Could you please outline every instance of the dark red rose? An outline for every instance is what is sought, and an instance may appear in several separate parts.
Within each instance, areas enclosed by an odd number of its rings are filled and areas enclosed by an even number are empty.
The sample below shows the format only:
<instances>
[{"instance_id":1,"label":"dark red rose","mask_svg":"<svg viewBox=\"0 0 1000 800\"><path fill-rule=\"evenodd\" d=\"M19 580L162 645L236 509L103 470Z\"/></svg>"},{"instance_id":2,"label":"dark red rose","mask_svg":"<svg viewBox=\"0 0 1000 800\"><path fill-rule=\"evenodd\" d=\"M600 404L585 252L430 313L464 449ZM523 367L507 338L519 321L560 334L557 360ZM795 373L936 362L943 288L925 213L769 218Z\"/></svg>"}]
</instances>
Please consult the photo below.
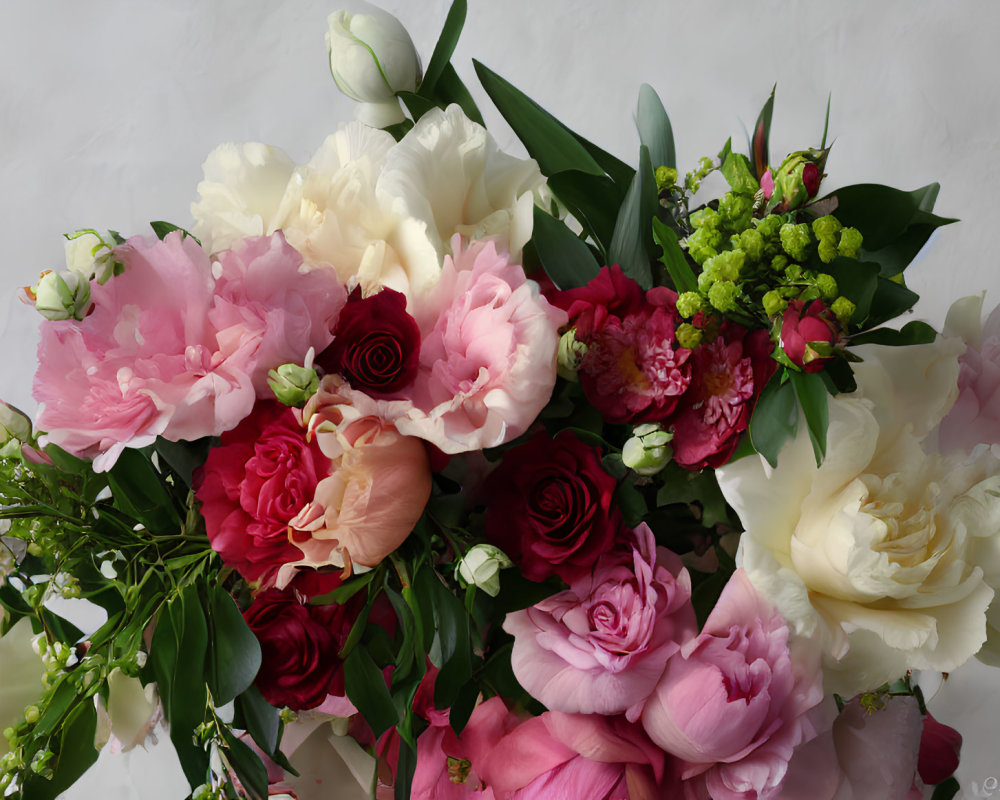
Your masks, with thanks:
<instances>
[{"instance_id":1,"label":"dark red rose","mask_svg":"<svg viewBox=\"0 0 1000 800\"><path fill-rule=\"evenodd\" d=\"M582 287L556 292L549 298L552 304L567 311L571 325L575 326L577 340L588 341L593 334L601 330L609 317L616 317L620 319L629 314L636 313L644 306L643 290L634 280L625 276L618 264L607 267L602 267L598 275Z\"/></svg>"},{"instance_id":2,"label":"dark red rose","mask_svg":"<svg viewBox=\"0 0 1000 800\"><path fill-rule=\"evenodd\" d=\"M958 767L963 736L954 729L937 721L931 714L927 713L924 720L918 755L918 772L922 781L928 785L936 785L950 777Z\"/></svg>"},{"instance_id":3,"label":"dark red rose","mask_svg":"<svg viewBox=\"0 0 1000 800\"><path fill-rule=\"evenodd\" d=\"M821 351L837 343L839 336L839 325L835 316L821 299L813 300L807 307L804 301L794 301L788 305L783 315L780 335L781 347L792 362L808 373L814 373L822 370L824 364L831 356ZM821 344L821 348L813 348L814 344Z\"/></svg>"},{"instance_id":4,"label":"dark red rose","mask_svg":"<svg viewBox=\"0 0 1000 800\"><path fill-rule=\"evenodd\" d=\"M417 323L406 311L406 296L389 288L362 299L360 288L354 288L333 330L334 340L314 361L327 373L337 373L346 379L352 387L378 397L390 396L412 384L417 372L421 337Z\"/></svg>"},{"instance_id":5,"label":"dark red rose","mask_svg":"<svg viewBox=\"0 0 1000 800\"><path fill-rule=\"evenodd\" d=\"M717 467L725 463L735 450L740 434L747 428L753 408L763 388L777 366L770 356L772 344L766 331L748 332L741 326L725 321L716 339L709 343L703 343L693 350L691 384L674 415L662 424L674 427L674 460L685 469L698 470L706 466Z\"/></svg>"},{"instance_id":6,"label":"dark red rose","mask_svg":"<svg viewBox=\"0 0 1000 800\"><path fill-rule=\"evenodd\" d=\"M357 610L340 604L310 605L301 603L293 592L270 589L258 595L243 616L261 645L262 661L256 680L257 687L268 702L277 707L287 706L295 711L314 708L322 703L329 694L341 695L345 693L339 653L355 620Z\"/></svg>"},{"instance_id":7,"label":"dark red rose","mask_svg":"<svg viewBox=\"0 0 1000 800\"><path fill-rule=\"evenodd\" d=\"M248 580L266 586L272 584L280 565L301 559L302 552L288 541L288 524L313 498L317 483L328 474L330 462L322 453L315 441L309 442L293 411L275 402L258 402L250 415L233 430L222 434L221 444L211 450L205 463L195 475L195 485L210 542L226 564L236 569Z\"/></svg>"},{"instance_id":8,"label":"dark red rose","mask_svg":"<svg viewBox=\"0 0 1000 800\"><path fill-rule=\"evenodd\" d=\"M803 167L802 176L802 181L809 198L815 197L818 191L822 177L819 169L815 163L808 163Z\"/></svg>"},{"instance_id":9,"label":"dark red rose","mask_svg":"<svg viewBox=\"0 0 1000 800\"><path fill-rule=\"evenodd\" d=\"M545 432L505 454L502 462L487 480L487 493L490 499L486 514L486 534L488 540L499 547L515 561L529 580L542 581L555 573L568 582L590 569L600 555L611 548L617 534L624 529L620 513L611 503L617 481L602 467L599 449L585 444L570 431L563 431L553 441Z\"/></svg>"}]
</instances>

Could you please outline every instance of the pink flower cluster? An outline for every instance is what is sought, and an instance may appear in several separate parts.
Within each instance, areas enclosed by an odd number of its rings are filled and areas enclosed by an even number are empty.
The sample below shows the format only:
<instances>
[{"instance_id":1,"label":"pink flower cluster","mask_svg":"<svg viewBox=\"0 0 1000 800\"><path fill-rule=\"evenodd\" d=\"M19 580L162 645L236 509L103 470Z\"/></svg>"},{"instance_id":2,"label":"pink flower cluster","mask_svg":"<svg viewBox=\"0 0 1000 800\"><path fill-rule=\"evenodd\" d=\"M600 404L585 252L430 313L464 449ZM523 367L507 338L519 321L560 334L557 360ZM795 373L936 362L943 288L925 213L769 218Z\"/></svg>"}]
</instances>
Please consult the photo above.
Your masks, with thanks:
<instances>
[{"instance_id":1,"label":"pink flower cluster","mask_svg":"<svg viewBox=\"0 0 1000 800\"><path fill-rule=\"evenodd\" d=\"M728 320L714 329L698 316L691 322L702 325L700 344L693 348L682 347L676 337L676 328L683 322L676 309L676 293L664 287L655 287L645 292L616 265L604 269L585 287L554 293L553 302L567 311L577 337L587 348L579 366L579 379L589 402L611 423L657 422L674 431L674 459L682 466L692 470L723 465L735 449L740 433L747 428L753 405L776 366L770 358L771 344L767 331L750 331Z\"/></svg>"}]
</instances>

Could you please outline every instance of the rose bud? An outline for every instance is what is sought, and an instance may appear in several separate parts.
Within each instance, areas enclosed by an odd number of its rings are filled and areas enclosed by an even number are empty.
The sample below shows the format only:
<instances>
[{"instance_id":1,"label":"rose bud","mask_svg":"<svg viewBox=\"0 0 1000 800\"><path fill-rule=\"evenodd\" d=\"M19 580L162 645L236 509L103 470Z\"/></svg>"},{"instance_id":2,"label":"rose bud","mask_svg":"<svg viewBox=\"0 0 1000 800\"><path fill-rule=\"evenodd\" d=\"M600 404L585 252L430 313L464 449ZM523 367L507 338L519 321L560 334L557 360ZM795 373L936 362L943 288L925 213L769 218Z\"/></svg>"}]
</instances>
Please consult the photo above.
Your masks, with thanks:
<instances>
[{"instance_id":1,"label":"rose bud","mask_svg":"<svg viewBox=\"0 0 1000 800\"><path fill-rule=\"evenodd\" d=\"M81 320L86 317L91 307L90 283L86 276L73 270L68 270L62 273L47 271L42 274L37 285L26 291L28 296L34 303L36 310L45 318L52 321L72 319Z\"/></svg>"},{"instance_id":2,"label":"rose bud","mask_svg":"<svg viewBox=\"0 0 1000 800\"><path fill-rule=\"evenodd\" d=\"M513 562L497 547L487 544L478 544L471 548L456 566L456 573L466 585L473 585L493 597L498 595L500 588L499 571L513 566Z\"/></svg>"},{"instance_id":3,"label":"rose bud","mask_svg":"<svg viewBox=\"0 0 1000 800\"><path fill-rule=\"evenodd\" d=\"M808 373L814 373L823 369L823 364L832 357L832 349L839 339L839 327L836 317L823 301L818 299L806 306L805 301L794 301L785 309L781 324L780 345L791 362Z\"/></svg>"},{"instance_id":4,"label":"rose bud","mask_svg":"<svg viewBox=\"0 0 1000 800\"><path fill-rule=\"evenodd\" d=\"M928 712L924 718L918 756L918 773L926 785L935 785L944 781L954 773L958 766L963 737L954 729L938 721Z\"/></svg>"},{"instance_id":5,"label":"rose bud","mask_svg":"<svg viewBox=\"0 0 1000 800\"><path fill-rule=\"evenodd\" d=\"M768 210L783 213L801 207L818 194L825 164L829 149L800 151L790 154L770 177L769 181L772 187L771 193L765 184L768 174L761 178L761 187L768 202Z\"/></svg>"}]
</instances>

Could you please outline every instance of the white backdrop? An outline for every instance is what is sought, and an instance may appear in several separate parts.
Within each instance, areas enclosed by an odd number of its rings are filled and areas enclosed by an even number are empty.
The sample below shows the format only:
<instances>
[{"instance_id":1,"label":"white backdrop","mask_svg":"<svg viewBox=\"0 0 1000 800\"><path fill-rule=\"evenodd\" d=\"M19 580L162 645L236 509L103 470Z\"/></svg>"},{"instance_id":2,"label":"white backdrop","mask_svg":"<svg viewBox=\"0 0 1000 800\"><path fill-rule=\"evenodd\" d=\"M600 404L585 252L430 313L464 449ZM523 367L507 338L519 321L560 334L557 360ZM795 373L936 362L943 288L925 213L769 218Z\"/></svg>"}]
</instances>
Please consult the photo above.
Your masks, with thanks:
<instances>
[{"instance_id":1,"label":"white backdrop","mask_svg":"<svg viewBox=\"0 0 1000 800\"><path fill-rule=\"evenodd\" d=\"M643 81L654 85L672 118L681 169L718 150L729 135L738 147L774 82L777 86L771 157L819 143L828 92L832 92L830 177L825 188L867 180L909 190L938 179L942 185L937 211L963 221L938 232L907 278L922 296L917 315L938 324L952 298L986 289L988 308L1000 300L996 239L1000 174L1000 86L994 40L1000 25L1000 5L984 0L959 4L850 0L819 4L759 0L755 3L580 0L470 0L469 20L453 62L477 98L502 147L520 149L477 85L470 60L474 56L511 81L580 133L634 164L638 145L631 118L638 89ZM33 3L3 3L0 36L0 222L7 232L0 261L0 331L4 354L0 397L31 411L30 377L34 367L34 313L14 300L15 288L34 282L40 269L62 266L62 233L89 226L137 234L149 220L164 219L186 226L203 158L221 140L260 141L281 146L301 161L354 109L329 80L323 38L326 16L340 5L337 0L253 1L39 0ZM1000 732L1000 672L973 668L954 675L935 703L940 716L966 733L963 779L967 786L1000 774L995 735ZM405 22L426 62L449 5L445 0L393 0L382 5Z\"/></svg>"}]
</instances>

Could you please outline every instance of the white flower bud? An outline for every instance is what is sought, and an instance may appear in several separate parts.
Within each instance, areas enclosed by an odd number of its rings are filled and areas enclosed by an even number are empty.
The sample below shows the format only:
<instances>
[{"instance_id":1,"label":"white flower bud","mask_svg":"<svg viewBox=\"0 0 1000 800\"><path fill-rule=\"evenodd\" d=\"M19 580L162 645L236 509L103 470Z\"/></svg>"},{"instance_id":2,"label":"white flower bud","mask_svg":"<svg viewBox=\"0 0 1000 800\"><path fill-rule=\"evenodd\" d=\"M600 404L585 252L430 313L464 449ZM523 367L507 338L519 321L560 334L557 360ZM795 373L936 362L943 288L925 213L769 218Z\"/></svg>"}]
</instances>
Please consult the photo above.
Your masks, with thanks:
<instances>
[{"instance_id":1,"label":"white flower bud","mask_svg":"<svg viewBox=\"0 0 1000 800\"><path fill-rule=\"evenodd\" d=\"M331 73L339 89L350 98L363 104L358 114L360 120L375 127L384 127L404 121L404 116L395 95L398 91L416 91L420 76L419 59L411 39L403 25L391 14L366 4L364 13L352 14L343 10L334 13L328 18L329 28L326 39L330 55Z\"/></svg>"},{"instance_id":2,"label":"white flower bud","mask_svg":"<svg viewBox=\"0 0 1000 800\"><path fill-rule=\"evenodd\" d=\"M672 438L672 434L651 423L646 423L635 427L631 438L625 442L622 452L622 460L625 465L640 475L647 476L655 475L664 469L672 457L672 448L668 445Z\"/></svg>"},{"instance_id":3,"label":"white flower bud","mask_svg":"<svg viewBox=\"0 0 1000 800\"><path fill-rule=\"evenodd\" d=\"M495 596L499 593L500 585L499 573L503 569L513 567L513 562L497 547L487 544L478 544L471 548L461 560L458 565L456 570L461 579L468 585L474 585L491 596Z\"/></svg>"},{"instance_id":4,"label":"white flower bud","mask_svg":"<svg viewBox=\"0 0 1000 800\"><path fill-rule=\"evenodd\" d=\"M96 259L95 254L103 245L102 240L96 235L92 233L82 233L68 238L64 246L67 269L77 272L89 279L94 276Z\"/></svg>"},{"instance_id":5,"label":"white flower bud","mask_svg":"<svg viewBox=\"0 0 1000 800\"><path fill-rule=\"evenodd\" d=\"M34 295L36 310L49 320L84 319L91 303L89 280L78 272L69 270L62 273L57 273L50 271L43 273L37 285L31 290Z\"/></svg>"}]
</instances>

